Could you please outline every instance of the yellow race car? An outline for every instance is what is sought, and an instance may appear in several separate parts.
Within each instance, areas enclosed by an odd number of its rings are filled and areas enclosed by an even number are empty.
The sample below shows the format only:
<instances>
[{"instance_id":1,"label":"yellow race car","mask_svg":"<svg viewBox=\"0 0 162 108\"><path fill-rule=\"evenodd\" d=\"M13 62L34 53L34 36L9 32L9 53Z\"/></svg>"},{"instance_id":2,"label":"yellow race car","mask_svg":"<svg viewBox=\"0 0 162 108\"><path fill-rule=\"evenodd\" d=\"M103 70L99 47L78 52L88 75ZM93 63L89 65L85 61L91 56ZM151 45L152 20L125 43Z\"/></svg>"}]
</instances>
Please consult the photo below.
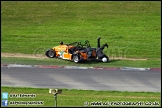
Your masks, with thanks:
<instances>
[{"instance_id":1,"label":"yellow race car","mask_svg":"<svg viewBox=\"0 0 162 108\"><path fill-rule=\"evenodd\" d=\"M60 45L54 47L49 49L45 52L45 55L50 58L59 58L68 60L73 61L76 63L87 60L96 60L106 62L102 60L104 58L108 59L105 61L107 62L109 61L108 57L104 54L104 56L100 59L98 59L97 55L96 48L92 48L91 49L90 44L88 40L84 40L84 41L75 42L68 44L63 44L63 42L60 42Z\"/></svg>"}]
</instances>

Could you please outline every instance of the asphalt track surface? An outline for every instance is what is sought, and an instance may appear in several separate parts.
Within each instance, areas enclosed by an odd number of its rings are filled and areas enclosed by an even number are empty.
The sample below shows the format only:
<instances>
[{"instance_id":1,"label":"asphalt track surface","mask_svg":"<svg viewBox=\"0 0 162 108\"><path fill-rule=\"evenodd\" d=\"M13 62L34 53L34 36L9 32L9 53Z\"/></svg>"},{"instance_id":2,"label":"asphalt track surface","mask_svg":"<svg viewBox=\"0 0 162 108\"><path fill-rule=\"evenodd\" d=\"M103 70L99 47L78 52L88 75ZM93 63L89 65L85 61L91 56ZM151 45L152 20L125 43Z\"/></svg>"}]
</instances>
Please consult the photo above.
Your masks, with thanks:
<instances>
[{"instance_id":1,"label":"asphalt track surface","mask_svg":"<svg viewBox=\"0 0 162 108\"><path fill-rule=\"evenodd\" d=\"M145 71L135 70L111 70L91 69L75 69L55 68L35 68L29 67L31 68L23 67L9 67L11 68L5 67L1 67L1 86L25 87L44 88L65 88L72 89L93 90L105 90L126 91L134 91L155 92L161 92L161 72L159 71L149 70Z\"/></svg>"}]
</instances>

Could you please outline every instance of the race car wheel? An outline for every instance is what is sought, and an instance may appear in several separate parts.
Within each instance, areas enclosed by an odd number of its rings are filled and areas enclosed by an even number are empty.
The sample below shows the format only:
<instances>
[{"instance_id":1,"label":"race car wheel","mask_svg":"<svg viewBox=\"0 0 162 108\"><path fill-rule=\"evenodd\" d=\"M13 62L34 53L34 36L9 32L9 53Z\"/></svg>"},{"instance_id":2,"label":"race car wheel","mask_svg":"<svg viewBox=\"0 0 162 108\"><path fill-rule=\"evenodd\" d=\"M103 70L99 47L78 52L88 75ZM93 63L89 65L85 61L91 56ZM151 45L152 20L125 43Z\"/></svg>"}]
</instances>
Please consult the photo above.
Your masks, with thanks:
<instances>
[{"instance_id":1,"label":"race car wheel","mask_svg":"<svg viewBox=\"0 0 162 108\"><path fill-rule=\"evenodd\" d=\"M51 50L46 51L46 56L50 58L52 58L56 57L56 54L54 50L50 49Z\"/></svg>"},{"instance_id":2,"label":"race car wheel","mask_svg":"<svg viewBox=\"0 0 162 108\"><path fill-rule=\"evenodd\" d=\"M102 59L102 62L109 62L109 57L105 55L104 56ZM105 58L108 60L104 61L104 59Z\"/></svg>"},{"instance_id":3,"label":"race car wheel","mask_svg":"<svg viewBox=\"0 0 162 108\"><path fill-rule=\"evenodd\" d=\"M75 54L74 56L73 54L73 60L76 64L77 63L80 61L80 57L79 54Z\"/></svg>"}]
</instances>

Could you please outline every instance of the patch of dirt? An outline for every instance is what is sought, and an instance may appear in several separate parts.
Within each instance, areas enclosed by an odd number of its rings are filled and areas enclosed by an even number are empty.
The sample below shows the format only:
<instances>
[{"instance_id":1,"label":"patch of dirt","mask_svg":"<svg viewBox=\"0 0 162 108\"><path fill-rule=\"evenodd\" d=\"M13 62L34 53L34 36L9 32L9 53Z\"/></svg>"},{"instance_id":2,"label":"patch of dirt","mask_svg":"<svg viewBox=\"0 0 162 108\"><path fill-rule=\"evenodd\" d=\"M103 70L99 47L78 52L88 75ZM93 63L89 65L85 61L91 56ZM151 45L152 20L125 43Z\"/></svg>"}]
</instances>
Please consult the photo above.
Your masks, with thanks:
<instances>
[{"instance_id":1,"label":"patch of dirt","mask_svg":"<svg viewBox=\"0 0 162 108\"><path fill-rule=\"evenodd\" d=\"M41 59L48 58L44 55L38 54L29 54L15 53L7 53L1 52L1 57L12 57L25 58L36 58Z\"/></svg>"},{"instance_id":2,"label":"patch of dirt","mask_svg":"<svg viewBox=\"0 0 162 108\"><path fill-rule=\"evenodd\" d=\"M132 61L141 60L149 60L146 58L129 58L117 57L110 57L110 59L121 60L134 60Z\"/></svg>"},{"instance_id":3,"label":"patch of dirt","mask_svg":"<svg viewBox=\"0 0 162 108\"><path fill-rule=\"evenodd\" d=\"M31 58L44 59L49 57L44 56L46 55L38 54L29 54L15 53L7 53L1 52L1 57L13 57L26 58ZM112 60L114 59L115 60L135 60L133 61L140 60L147 60L147 58L139 59L134 58L130 58L116 57L109 57L111 61Z\"/></svg>"}]
</instances>

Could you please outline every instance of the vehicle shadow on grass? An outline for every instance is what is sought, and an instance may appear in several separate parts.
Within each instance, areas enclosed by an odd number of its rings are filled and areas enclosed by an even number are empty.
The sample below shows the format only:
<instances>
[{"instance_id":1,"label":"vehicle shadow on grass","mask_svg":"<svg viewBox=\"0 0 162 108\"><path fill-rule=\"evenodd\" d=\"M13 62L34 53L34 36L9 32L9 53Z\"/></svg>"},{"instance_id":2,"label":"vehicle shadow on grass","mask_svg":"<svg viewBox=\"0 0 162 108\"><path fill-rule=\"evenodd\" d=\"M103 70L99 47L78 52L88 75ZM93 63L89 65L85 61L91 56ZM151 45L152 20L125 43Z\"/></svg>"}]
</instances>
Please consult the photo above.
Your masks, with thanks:
<instances>
[{"instance_id":1,"label":"vehicle shadow on grass","mask_svg":"<svg viewBox=\"0 0 162 108\"><path fill-rule=\"evenodd\" d=\"M83 61L78 64L103 64L101 63L106 64L107 64L119 61L120 61L122 60L118 60L112 59L114 60L110 60L110 61L105 63L101 61L92 60L88 61Z\"/></svg>"},{"instance_id":2,"label":"vehicle shadow on grass","mask_svg":"<svg viewBox=\"0 0 162 108\"><path fill-rule=\"evenodd\" d=\"M122 61L118 59L114 59L112 60L111 60L107 63L117 62L118 61Z\"/></svg>"}]
</instances>

